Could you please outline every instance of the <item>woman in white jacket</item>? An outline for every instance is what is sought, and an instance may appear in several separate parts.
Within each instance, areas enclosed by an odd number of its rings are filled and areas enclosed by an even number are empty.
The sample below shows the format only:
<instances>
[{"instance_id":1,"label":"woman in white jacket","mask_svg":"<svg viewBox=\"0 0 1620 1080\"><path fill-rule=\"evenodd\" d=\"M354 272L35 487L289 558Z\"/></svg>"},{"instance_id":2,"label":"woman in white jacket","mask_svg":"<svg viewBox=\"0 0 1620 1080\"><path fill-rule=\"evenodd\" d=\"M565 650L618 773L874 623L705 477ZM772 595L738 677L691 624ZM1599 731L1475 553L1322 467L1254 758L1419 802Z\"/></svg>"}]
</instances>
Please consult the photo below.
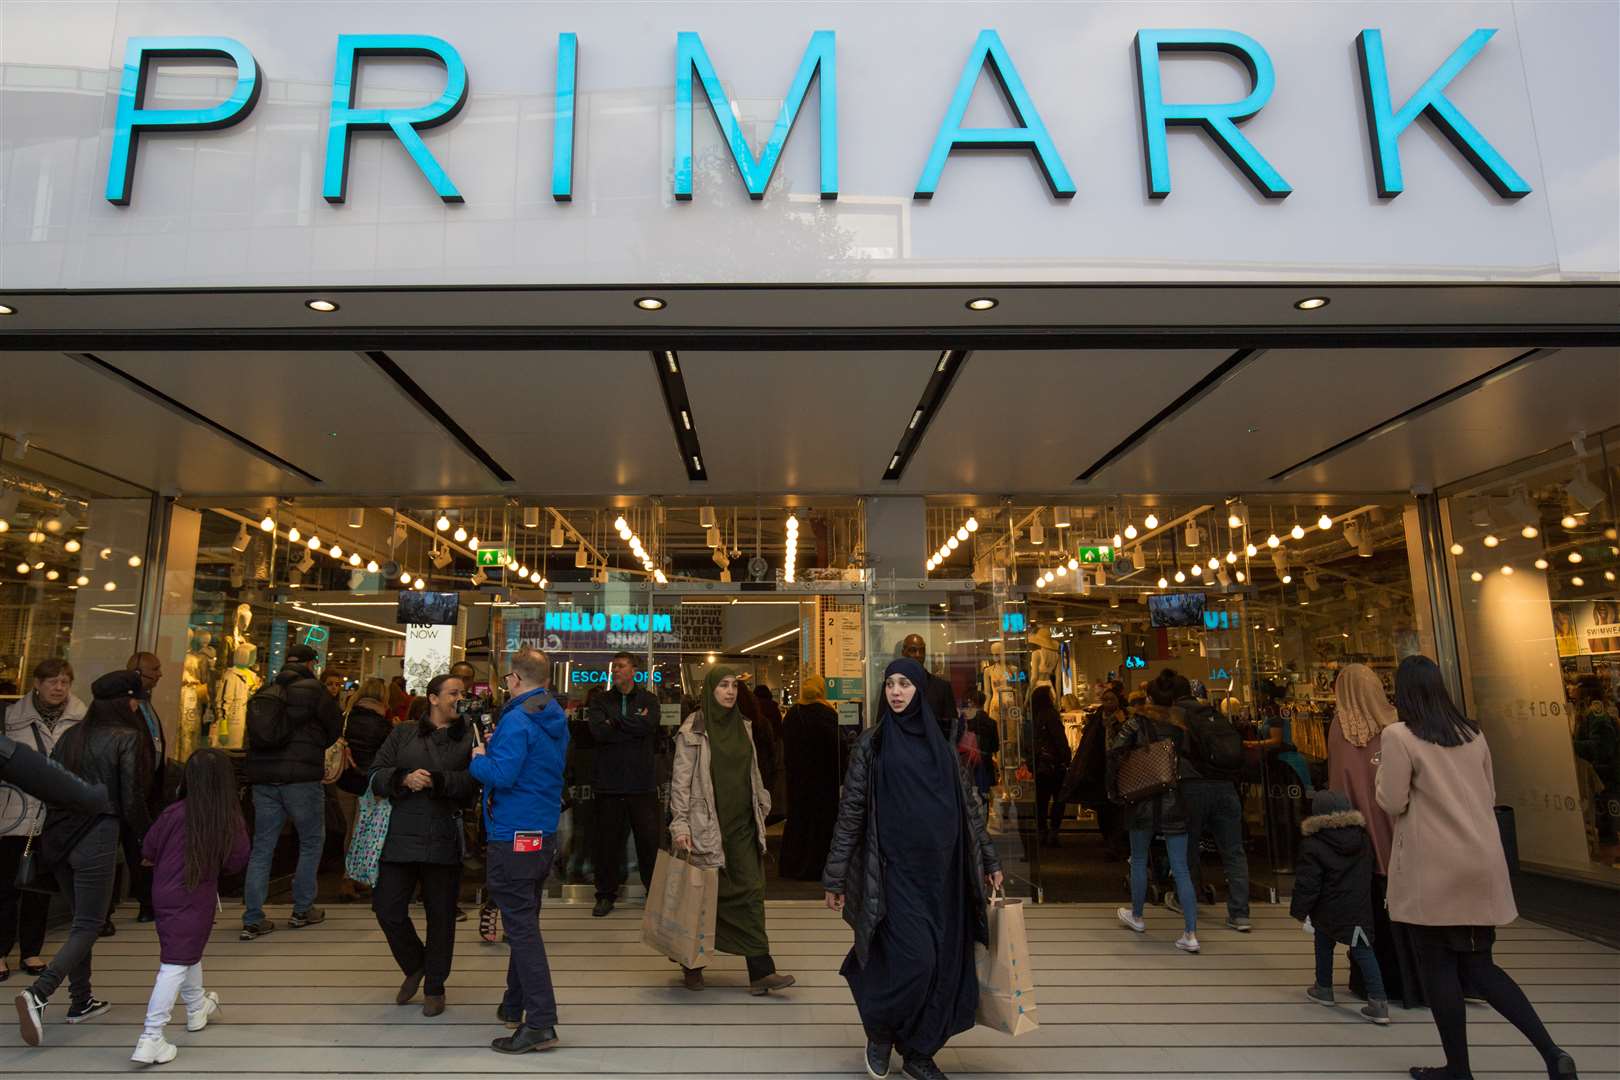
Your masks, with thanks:
<instances>
[{"instance_id":1,"label":"woman in white jacket","mask_svg":"<svg viewBox=\"0 0 1620 1080\"><path fill-rule=\"evenodd\" d=\"M17 867L30 835L37 829L42 808L40 802L7 785L0 785L0 983L12 975L5 960L14 944L18 945L23 971L38 976L47 966L40 954L43 949L51 897L46 893L18 890L14 884ZM5 709L4 735L48 757L63 734L86 715L87 705L71 693L75 674L66 659L50 658L35 666L31 691Z\"/></svg>"}]
</instances>

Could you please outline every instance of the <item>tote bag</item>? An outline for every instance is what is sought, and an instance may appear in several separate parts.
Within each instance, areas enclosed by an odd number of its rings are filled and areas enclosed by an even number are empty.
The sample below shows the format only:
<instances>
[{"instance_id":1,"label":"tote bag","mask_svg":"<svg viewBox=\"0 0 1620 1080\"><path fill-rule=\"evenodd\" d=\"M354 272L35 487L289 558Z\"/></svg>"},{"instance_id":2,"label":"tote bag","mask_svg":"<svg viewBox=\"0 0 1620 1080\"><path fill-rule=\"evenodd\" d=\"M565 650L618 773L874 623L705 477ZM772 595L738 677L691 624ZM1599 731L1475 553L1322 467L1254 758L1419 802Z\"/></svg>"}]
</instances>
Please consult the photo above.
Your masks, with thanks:
<instances>
[{"instance_id":1,"label":"tote bag","mask_svg":"<svg viewBox=\"0 0 1620 1080\"><path fill-rule=\"evenodd\" d=\"M350 880L365 886L374 886L377 879L380 856L388 835L392 804L390 800L376 796L369 787L359 798L354 832L345 860L346 874Z\"/></svg>"},{"instance_id":2,"label":"tote bag","mask_svg":"<svg viewBox=\"0 0 1620 1080\"><path fill-rule=\"evenodd\" d=\"M718 869L700 868L668 851L659 850L643 914L641 939L644 944L686 968L701 968L709 963L715 932L718 892Z\"/></svg>"}]
</instances>

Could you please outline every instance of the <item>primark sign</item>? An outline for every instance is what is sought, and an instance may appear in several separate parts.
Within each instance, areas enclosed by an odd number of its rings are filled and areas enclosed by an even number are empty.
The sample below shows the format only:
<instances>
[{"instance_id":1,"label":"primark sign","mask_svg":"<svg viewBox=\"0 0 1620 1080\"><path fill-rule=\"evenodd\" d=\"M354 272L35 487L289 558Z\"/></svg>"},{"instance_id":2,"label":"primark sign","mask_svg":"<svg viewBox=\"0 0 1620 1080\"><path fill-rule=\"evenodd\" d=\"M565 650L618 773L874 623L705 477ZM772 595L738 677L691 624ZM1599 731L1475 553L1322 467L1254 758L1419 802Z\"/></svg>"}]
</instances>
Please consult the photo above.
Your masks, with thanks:
<instances>
[{"instance_id":1,"label":"primark sign","mask_svg":"<svg viewBox=\"0 0 1620 1080\"><path fill-rule=\"evenodd\" d=\"M1116 105L1133 99L1148 197L1159 201L1174 194L1169 131L1195 128L1237 168L1233 183L1249 185L1264 199L1283 199L1296 190L1276 164L1282 148L1250 140L1243 128L1279 94L1273 63L1264 41L1238 30L1219 28L1141 28L1130 43L1135 78L1120 88ZM676 31L669 43L675 119L671 161L656 160L649 147L646 168L668 171L674 200L693 197L695 112L706 111L717 127L742 187L751 199L763 199L796 123L814 92L818 129L817 179L822 200L837 200L840 189L839 109L878 110L885 102L839 100L839 35L833 30L811 31L796 69L774 85L729 85L721 76L724 56L712 55L698 31ZM451 40L421 33L339 33L334 42L328 119L320 147L319 190L328 204L344 203L357 137L395 142L445 204L465 202L455 177L475 164L432 152L421 133L453 119L468 106L469 85L477 78ZM125 41L104 198L118 207L134 202L136 151L162 154L161 133L196 133L239 125L253 114L272 76L260 68L250 41L220 36L129 36ZM1404 44L1397 32L1365 27L1344 43L1356 56L1356 79L1292 87L1289 93L1359 95L1367 124L1359 139L1377 198L1390 201L1407 189L1401 154L1403 137L1421 116L1458 150L1457 169L1472 169L1501 200L1522 199L1532 188L1489 139L1492 116L1467 114L1448 94L1448 88L1491 43L1496 28L1462 28L1451 40L1451 53L1413 88L1393 88L1385 53ZM984 29L961 39L968 56L957 81L938 86L938 112L898 129L885 145L920 162L911 197L925 201L949 184L952 155L988 149L1027 154L1053 198L1075 197L1079 147L1061 145L1049 129L1019 61L997 29ZM549 75L556 101L550 133L550 174L517 179L562 204L591 193L576 190L576 119L583 35L564 31L556 36L550 65L535 61L537 92ZM362 107L357 93L363 60L420 61L444 72L439 97L410 106ZM157 67L169 60L226 61L235 68L234 88L221 100L185 109L148 104ZM1167 90L1167 72L1189 53L1230 57L1247 73L1247 93L1227 100L1187 100ZM743 129L739 100L781 94L781 109L757 153ZM976 86L986 74L999 90L1011 122L1000 126L976 126L967 119ZM1089 169L1118 166L1107 158L1088 162ZM612 50L612 40L590 41L591 49ZM915 146L905 141L910 130L918 130Z\"/></svg>"}]
</instances>

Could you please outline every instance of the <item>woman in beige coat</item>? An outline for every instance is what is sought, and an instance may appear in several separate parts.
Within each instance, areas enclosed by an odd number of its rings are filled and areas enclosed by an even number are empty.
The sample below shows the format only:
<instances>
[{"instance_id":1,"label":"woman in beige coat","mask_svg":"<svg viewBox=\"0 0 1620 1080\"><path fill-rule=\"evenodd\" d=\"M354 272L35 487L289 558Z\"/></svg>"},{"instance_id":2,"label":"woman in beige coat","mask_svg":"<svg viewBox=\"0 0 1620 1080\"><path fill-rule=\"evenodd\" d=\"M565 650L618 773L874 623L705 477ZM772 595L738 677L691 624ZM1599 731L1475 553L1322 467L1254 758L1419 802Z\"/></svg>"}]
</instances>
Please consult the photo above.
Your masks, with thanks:
<instances>
[{"instance_id":1,"label":"woman in beige coat","mask_svg":"<svg viewBox=\"0 0 1620 1080\"><path fill-rule=\"evenodd\" d=\"M687 852L694 866L718 868L719 876L714 950L745 957L751 993L757 996L794 985L794 976L778 973L770 956L764 910L766 833L765 822L771 803L756 761L751 725L738 709L739 682L732 668L712 667L705 680L701 710L688 717L676 737L670 800L671 834L676 851ZM683 968L685 986L693 991L703 989L703 970Z\"/></svg>"},{"instance_id":2,"label":"woman in beige coat","mask_svg":"<svg viewBox=\"0 0 1620 1080\"><path fill-rule=\"evenodd\" d=\"M1467 1080L1471 1077L1462 986L1466 983L1526 1036L1545 1060L1551 1080L1577 1077L1574 1061L1556 1045L1521 988L1491 959L1496 928L1518 918L1494 810L1495 792L1490 752L1479 726L1455 708L1435 662L1419 655L1404 659L1396 675L1396 708L1400 721L1385 729L1376 786L1377 801L1395 823L1387 892L1390 919L1413 926L1425 992L1448 1060L1444 1067L1411 1067L1413 1080Z\"/></svg>"}]
</instances>

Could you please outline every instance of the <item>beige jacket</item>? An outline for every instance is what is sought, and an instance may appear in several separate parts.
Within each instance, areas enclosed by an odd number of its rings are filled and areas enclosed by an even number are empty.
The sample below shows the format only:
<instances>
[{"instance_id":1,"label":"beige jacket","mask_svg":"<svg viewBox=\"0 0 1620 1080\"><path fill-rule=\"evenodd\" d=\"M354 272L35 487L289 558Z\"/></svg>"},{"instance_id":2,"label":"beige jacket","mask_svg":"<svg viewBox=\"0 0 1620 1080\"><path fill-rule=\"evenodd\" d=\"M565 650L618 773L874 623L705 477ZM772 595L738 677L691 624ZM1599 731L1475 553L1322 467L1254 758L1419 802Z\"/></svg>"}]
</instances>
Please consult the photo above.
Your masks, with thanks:
<instances>
[{"instance_id":1,"label":"beige jacket","mask_svg":"<svg viewBox=\"0 0 1620 1080\"><path fill-rule=\"evenodd\" d=\"M1482 734L1457 747L1442 747L1419 739L1401 722L1384 729L1376 785L1376 800L1394 821L1393 846L1389 865L1388 910L1392 921L1428 926L1501 926L1516 920L1517 912L1494 811L1495 791L1490 751Z\"/></svg>"},{"instance_id":2,"label":"beige jacket","mask_svg":"<svg viewBox=\"0 0 1620 1080\"><path fill-rule=\"evenodd\" d=\"M669 807L672 818L670 828L672 838L689 837L694 845L691 860L695 866L723 868L725 864L723 841L712 780L712 759L704 712L696 711L685 720L676 737ZM770 795L762 779L756 757L751 757L751 781L754 811L762 857L766 850L766 818L771 805ZM744 717L745 732L752 746L752 724Z\"/></svg>"},{"instance_id":3,"label":"beige jacket","mask_svg":"<svg viewBox=\"0 0 1620 1080\"><path fill-rule=\"evenodd\" d=\"M86 703L72 695L54 728L47 728L39 716L30 691L7 707L4 714L4 734L24 746L50 756L59 740L88 713ZM0 836L27 837L43 822L39 819L40 801L9 785L0 785Z\"/></svg>"}]
</instances>

